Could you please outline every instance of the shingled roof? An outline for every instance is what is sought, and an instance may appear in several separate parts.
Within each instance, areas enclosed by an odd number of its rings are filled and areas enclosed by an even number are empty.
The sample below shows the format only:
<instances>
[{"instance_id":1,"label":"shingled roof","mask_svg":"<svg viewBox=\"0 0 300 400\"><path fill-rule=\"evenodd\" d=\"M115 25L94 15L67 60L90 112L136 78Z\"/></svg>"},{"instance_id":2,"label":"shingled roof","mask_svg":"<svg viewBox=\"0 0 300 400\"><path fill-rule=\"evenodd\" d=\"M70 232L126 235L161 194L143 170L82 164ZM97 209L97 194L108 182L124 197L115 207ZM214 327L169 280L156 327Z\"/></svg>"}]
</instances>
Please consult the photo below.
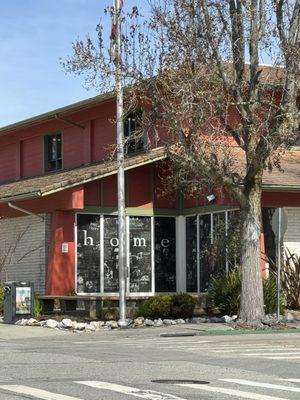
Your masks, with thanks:
<instances>
[{"instance_id":1,"label":"shingled roof","mask_svg":"<svg viewBox=\"0 0 300 400\"><path fill-rule=\"evenodd\" d=\"M0 185L0 203L5 203L11 201L25 200L25 199L42 197L89 182L100 179L106 176L112 175L117 173L117 161L104 161L86 166L47 175L25 179L18 181ZM275 169L271 172L265 171L263 179L263 189L271 191L281 190L286 191L300 191L300 151L289 151L283 158L281 165L281 170ZM136 168L140 166L158 161L166 158L164 148L158 148L145 153L129 157L125 161L125 170ZM239 150L239 155L241 158L241 151Z\"/></svg>"},{"instance_id":2,"label":"shingled roof","mask_svg":"<svg viewBox=\"0 0 300 400\"><path fill-rule=\"evenodd\" d=\"M106 161L99 163L91 164L91 165L37 177L25 179L10 183L0 185L0 203L5 203L11 201L23 200L45 196L86 183L117 173L117 161ZM149 152L129 157L125 161L125 170L131 169L163 159L165 157L163 148L158 148Z\"/></svg>"}]
</instances>

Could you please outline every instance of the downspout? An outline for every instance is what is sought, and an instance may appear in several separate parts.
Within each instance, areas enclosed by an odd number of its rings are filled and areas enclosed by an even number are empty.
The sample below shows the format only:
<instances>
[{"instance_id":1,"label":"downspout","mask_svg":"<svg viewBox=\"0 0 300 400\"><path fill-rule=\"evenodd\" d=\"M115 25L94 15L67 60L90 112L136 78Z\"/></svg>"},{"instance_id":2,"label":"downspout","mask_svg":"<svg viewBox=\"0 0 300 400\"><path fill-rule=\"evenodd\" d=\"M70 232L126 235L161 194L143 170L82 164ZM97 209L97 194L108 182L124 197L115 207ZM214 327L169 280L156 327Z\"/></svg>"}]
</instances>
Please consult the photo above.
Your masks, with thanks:
<instances>
[{"instance_id":1,"label":"downspout","mask_svg":"<svg viewBox=\"0 0 300 400\"><path fill-rule=\"evenodd\" d=\"M44 217L41 216L30 211L26 210L25 209L15 205L10 202L7 203L9 207L16 210L28 215L36 217L42 220L43 221L45 220Z\"/></svg>"}]
</instances>

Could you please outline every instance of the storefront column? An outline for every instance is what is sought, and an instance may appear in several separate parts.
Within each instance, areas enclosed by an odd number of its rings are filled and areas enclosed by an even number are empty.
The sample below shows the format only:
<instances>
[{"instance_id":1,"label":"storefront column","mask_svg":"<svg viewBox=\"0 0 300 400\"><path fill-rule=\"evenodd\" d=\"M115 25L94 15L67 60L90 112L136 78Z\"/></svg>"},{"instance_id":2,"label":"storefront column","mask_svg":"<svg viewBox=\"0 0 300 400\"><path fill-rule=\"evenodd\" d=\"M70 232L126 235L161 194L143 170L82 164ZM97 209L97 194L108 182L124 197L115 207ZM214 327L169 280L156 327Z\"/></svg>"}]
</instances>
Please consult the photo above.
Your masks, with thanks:
<instances>
[{"instance_id":1,"label":"storefront column","mask_svg":"<svg viewBox=\"0 0 300 400\"><path fill-rule=\"evenodd\" d=\"M185 217L181 216L176 218L176 292L186 292L186 236Z\"/></svg>"}]
</instances>

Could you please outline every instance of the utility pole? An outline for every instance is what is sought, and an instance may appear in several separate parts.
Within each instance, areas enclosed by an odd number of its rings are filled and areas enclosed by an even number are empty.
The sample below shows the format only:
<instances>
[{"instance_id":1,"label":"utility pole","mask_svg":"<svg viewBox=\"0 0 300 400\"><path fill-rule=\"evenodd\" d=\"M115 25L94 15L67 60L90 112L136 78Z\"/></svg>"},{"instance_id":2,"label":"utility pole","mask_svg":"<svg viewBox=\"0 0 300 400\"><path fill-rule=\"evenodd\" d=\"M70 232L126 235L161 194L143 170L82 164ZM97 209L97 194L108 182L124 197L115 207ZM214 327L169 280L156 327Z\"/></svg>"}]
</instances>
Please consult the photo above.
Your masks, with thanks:
<instances>
[{"instance_id":1,"label":"utility pole","mask_svg":"<svg viewBox=\"0 0 300 400\"><path fill-rule=\"evenodd\" d=\"M118 226L119 248L118 260L119 274L119 315L120 313L119 326L122 328L126 327L126 281L127 261L126 252L127 248L126 231L125 200L125 187L124 164L124 136L123 113L123 86L121 68L121 11L124 0L115 0L114 7L115 50L114 58L115 66L116 101L116 116L117 122L116 126L117 132L117 145L118 185Z\"/></svg>"}]
</instances>

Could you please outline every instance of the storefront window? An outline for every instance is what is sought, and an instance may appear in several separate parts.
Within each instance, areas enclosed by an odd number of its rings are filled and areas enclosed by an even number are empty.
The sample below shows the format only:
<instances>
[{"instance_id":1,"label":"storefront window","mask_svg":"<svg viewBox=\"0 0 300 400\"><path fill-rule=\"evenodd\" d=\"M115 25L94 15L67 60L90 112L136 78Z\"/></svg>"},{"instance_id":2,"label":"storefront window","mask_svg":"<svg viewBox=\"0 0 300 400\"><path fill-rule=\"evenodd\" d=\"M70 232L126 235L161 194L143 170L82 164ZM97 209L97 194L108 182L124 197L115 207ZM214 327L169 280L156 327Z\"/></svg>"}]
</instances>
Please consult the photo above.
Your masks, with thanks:
<instances>
[{"instance_id":1,"label":"storefront window","mask_svg":"<svg viewBox=\"0 0 300 400\"><path fill-rule=\"evenodd\" d=\"M215 263L213 270L213 276L217 276L226 273L227 249L226 243L227 237L226 215L225 211L220 213L213 214L213 225L212 240L214 248L215 254L215 259L214 263Z\"/></svg>"},{"instance_id":2,"label":"storefront window","mask_svg":"<svg viewBox=\"0 0 300 400\"><path fill-rule=\"evenodd\" d=\"M176 246L175 223L175 218L160 217L155 219L155 292L176 292Z\"/></svg>"},{"instance_id":3,"label":"storefront window","mask_svg":"<svg viewBox=\"0 0 300 400\"><path fill-rule=\"evenodd\" d=\"M130 292L141 293L152 292L152 279L151 240L151 218L147 217L130 217Z\"/></svg>"},{"instance_id":4,"label":"storefront window","mask_svg":"<svg viewBox=\"0 0 300 400\"><path fill-rule=\"evenodd\" d=\"M77 293L96 293L100 292L100 215L82 214L77 215Z\"/></svg>"},{"instance_id":5,"label":"storefront window","mask_svg":"<svg viewBox=\"0 0 300 400\"><path fill-rule=\"evenodd\" d=\"M216 264L216 255L215 246L211 242L211 214L205 215L199 215L199 240L200 274L200 291L202 292L206 291L209 285L210 280L214 273Z\"/></svg>"},{"instance_id":6,"label":"storefront window","mask_svg":"<svg viewBox=\"0 0 300 400\"><path fill-rule=\"evenodd\" d=\"M198 285L197 256L197 216L186 217L186 288L187 292L198 292Z\"/></svg>"},{"instance_id":7,"label":"storefront window","mask_svg":"<svg viewBox=\"0 0 300 400\"><path fill-rule=\"evenodd\" d=\"M105 216L104 219L104 292L109 293L115 293L119 291L119 280L118 257L119 251L118 228L118 218L114 216Z\"/></svg>"}]
</instances>

